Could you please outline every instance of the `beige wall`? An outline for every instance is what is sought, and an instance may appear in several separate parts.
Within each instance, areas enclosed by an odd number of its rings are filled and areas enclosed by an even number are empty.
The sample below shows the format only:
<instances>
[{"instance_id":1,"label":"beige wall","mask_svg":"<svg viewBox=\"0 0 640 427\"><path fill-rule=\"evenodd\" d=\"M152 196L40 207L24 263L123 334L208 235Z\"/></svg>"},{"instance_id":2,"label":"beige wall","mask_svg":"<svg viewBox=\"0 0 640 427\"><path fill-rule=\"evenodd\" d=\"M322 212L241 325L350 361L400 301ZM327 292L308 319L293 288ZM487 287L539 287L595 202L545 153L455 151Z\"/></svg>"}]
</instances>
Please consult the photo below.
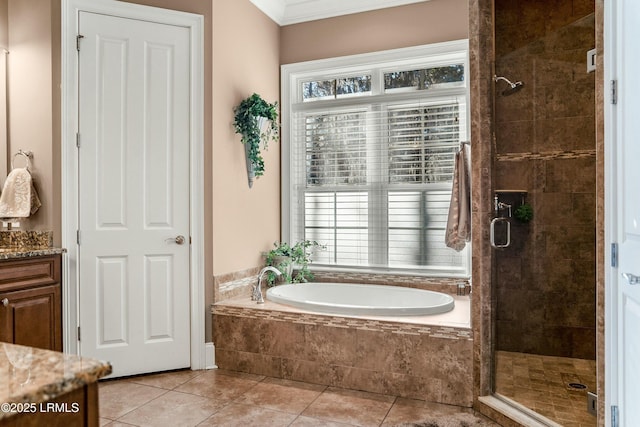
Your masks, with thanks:
<instances>
[{"instance_id":1,"label":"beige wall","mask_svg":"<svg viewBox=\"0 0 640 427\"><path fill-rule=\"evenodd\" d=\"M7 152L6 148L8 132L7 131L7 97L6 84L0 86L0 178L5 177L7 170ZM6 81L6 74L7 54L9 45L8 36L8 28L9 24L8 17L8 0L0 0L0 81Z\"/></svg>"},{"instance_id":2,"label":"beige wall","mask_svg":"<svg viewBox=\"0 0 640 427\"><path fill-rule=\"evenodd\" d=\"M391 49L468 38L468 9L467 0L432 0L425 2L355 14L285 26L281 29L280 58L282 64Z\"/></svg>"},{"instance_id":3,"label":"beige wall","mask_svg":"<svg viewBox=\"0 0 640 427\"><path fill-rule=\"evenodd\" d=\"M273 142L265 154L265 174L256 180L250 190L247 182L244 149L232 125L234 118L233 107L239 104L241 100L256 92L269 102L279 100L279 27L247 0L214 1L213 84L214 99L213 104L214 127L213 132L213 261L214 276L218 276L259 266L264 263L260 252L270 249L272 243L280 238L280 172L279 145Z\"/></svg>"},{"instance_id":4,"label":"beige wall","mask_svg":"<svg viewBox=\"0 0 640 427\"><path fill-rule=\"evenodd\" d=\"M0 48L8 48L8 0L0 0Z\"/></svg>"},{"instance_id":5,"label":"beige wall","mask_svg":"<svg viewBox=\"0 0 640 427\"><path fill-rule=\"evenodd\" d=\"M59 198L59 186L54 186L55 171L59 171L59 166L53 164L53 90L52 33L52 2L39 0L9 0L7 8L8 18L8 47L10 52L8 60L8 140L7 149L10 163L12 156L20 149L33 151L32 173L42 206L33 218L23 221L23 227L31 229L56 229L56 241L59 241L60 219L59 202L53 199ZM24 166L24 159L16 158L16 166ZM0 179L4 183L4 175Z\"/></svg>"}]
</instances>

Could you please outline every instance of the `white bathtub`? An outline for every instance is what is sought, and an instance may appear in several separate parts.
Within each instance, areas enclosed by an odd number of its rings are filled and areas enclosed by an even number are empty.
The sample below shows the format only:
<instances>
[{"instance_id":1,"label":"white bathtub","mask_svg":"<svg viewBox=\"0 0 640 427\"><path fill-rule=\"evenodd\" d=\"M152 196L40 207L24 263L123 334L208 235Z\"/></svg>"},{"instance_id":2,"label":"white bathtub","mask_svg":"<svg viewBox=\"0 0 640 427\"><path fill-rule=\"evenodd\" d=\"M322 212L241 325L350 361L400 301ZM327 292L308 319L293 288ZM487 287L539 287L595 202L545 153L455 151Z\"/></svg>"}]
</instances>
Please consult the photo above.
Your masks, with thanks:
<instances>
[{"instance_id":1,"label":"white bathtub","mask_svg":"<svg viewBox=\"0 0 640 427\"><path fill-rule=\"evenodd\" d=\"M313 282L309 283L291 284L276 286L268 289L266 295L268 300L306 310L323 313L351 315L399 316L415 316L444 313L450 311L454 308L454 300L452 296L438 292L394 286Z\"/></svg>"}]
</instances>

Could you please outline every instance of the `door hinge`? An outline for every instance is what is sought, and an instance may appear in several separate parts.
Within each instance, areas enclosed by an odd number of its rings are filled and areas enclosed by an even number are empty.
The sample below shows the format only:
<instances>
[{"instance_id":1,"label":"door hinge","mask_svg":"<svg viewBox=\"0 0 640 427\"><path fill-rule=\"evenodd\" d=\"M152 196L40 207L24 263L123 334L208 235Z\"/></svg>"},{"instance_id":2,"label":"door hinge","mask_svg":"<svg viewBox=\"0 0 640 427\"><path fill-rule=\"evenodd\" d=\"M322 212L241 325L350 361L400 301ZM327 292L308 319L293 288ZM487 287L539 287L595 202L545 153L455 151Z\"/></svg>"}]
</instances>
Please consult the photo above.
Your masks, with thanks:
<instances>
[{"instance_id":1,"label":"door hinge","mask_svg":"<svg viewBox=\"0 0 640 427\"><path fill-rule=\"evenodd\" d=\"M76 36L76 45L77 51L80 51L80 40L85 37L84 36L79 34L79 35Z\"/></svg>"},{"instance_id":2,"label":"door hinge","mask_svg":"<svg viewBox=\"0 0 640 427\"><path fill-rule=\"evenodd\" d=\"M77 340L80 341L81 339L81 329L79 325L77 328Z\"/></svg>"},{"instance_id":3,"label":"door hinge","mask_svg":"<svg viewBox=\"0 0 640 427\"><path fill-rule=\"evenodd\" d=\"M619 410L618 406L612 404L611 409L611 427L619 427Z\"/></svg>"},{"instance_id":4,"label":"door hinge","mask_svg":"<svg viewBox=\"0 0 640 427\"><path fill-rule=\"evenodd\" d=\"M597 396L596 394L591 392L587 392L587 401L588 403L587 408L587 412L591 414L592 415L597 416Z\"/></svg>"},{"instance_id":5,"label":"door hinge","mask_svg":"<svg viewBox=\"0 0 640 427\"><path fill-rule=\"evenodd\" d=\"M77 230L77 244L80 245L80 230Z\"/></svg>"},{"instance_id":6,"label":"door hinge","mask_svg":"<svg viewBox=\"0 0 640 427\"><path fill-rule=\"evenodd\" d=\"M612 243L611 246L610 257L611 255L611 267L618 267L618 244L616 243Z\"/></svg>"},{"instance_id":7,"label":"door hinge","mask_svg":"<svg viewBox=\"0 0 640 427\"><path fill-rule=\"evenodd\" d=\"M80 148L80 134L78 133L76 133L76 144L77 148Z\"/></svg>"},{"instance_id":8,"label":"door hinge","mask_svg":"<svg viewBox=\"0 0 640 427\"><path fill-rule=\"evenodd\" d=\"M617 104L617 80L611 80L610 84L611 90L610 88L611 96L611 104Z\"/></svg>"}]
</instances>

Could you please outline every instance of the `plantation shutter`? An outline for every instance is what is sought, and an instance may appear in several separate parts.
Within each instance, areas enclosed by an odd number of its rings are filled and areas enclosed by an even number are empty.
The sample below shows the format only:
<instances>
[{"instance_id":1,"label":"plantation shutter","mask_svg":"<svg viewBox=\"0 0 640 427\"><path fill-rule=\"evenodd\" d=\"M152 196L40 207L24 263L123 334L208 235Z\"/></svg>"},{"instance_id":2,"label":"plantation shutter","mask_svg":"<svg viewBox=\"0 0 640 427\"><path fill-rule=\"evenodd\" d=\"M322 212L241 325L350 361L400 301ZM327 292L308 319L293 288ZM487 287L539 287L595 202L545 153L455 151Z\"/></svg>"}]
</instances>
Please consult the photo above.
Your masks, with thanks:
<instances>
[{"instance_id":1,"label":"plantation shutter","mask_svg":"<svg viewBox=\"0 0 640 427\"><path fill-rule=\"evenodd\" d=\"M308 108L293 114L291 179L295 184L292 189L293 214L291 220L296 240L315 240L327 246L327 250L315 254L313 263L353 267L423 269L462 271L466 268L465 255L449 250L443 243L450 197L455 154L460 145L461 131L466 124L460 118L465 114L464 97L454 97L446 99L425 99L399 103L381 102L367 104L360 101L355 105L332 109Z\"/></svg>"}]
</instances>

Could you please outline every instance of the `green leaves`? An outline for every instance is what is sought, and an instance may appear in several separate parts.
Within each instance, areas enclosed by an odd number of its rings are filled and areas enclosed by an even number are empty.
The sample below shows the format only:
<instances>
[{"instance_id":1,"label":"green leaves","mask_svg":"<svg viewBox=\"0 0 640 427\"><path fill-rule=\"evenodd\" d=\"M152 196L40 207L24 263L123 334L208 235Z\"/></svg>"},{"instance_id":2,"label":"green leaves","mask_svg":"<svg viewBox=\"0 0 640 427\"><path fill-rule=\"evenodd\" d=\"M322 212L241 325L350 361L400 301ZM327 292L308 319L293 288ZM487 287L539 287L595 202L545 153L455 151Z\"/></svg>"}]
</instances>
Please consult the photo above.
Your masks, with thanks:
<instances>
[{"instance_id":1,"label":"green leaves","mask_svg":"<svg viewBox=\"0 0 640 427\"><path fill-rule=\"evenodd\" d=\"M272 140L277 141L279 137L279 132L277 102L270 104L263 99L256 93L245 99L234 109L235 115L234 126L236 133L240 134L242 143L248 147L248 156L254 167L255 176L258 177L264 175L264 160L261 153L261 141L263 150L268 149L268 142ZM269 125L265 132L261 133L259 121L260 117L269 121Z\"/></svg>"},{"instance_id":2,"label":"green leaves","mask_svg":"<svg viewBox=\"0 0 640 427\"><path fill-rule=\"evenodd\" d=\"M285 283L295 283L306 282L313 279L313 275L308 266L311 262L311 256L314 249L318 248L325 249L326 247L315 241L306 240L298 242L292 246L285 242L274 242L274 248L266 254L266 265L274 266L283 273ZM269 286L273 286L277 277L269 271L267 279ZM290 270L289 265L297 267L294 275ZM281 257L287 257L284 261Z\"/></svg>"},{"instance_id":3,"label":"green leaves","mask_svg":"<svg viewBox=\"0 0 640 427\"><path fill-rule=\"evenodd\" d=\"M527 203L524 203L516 208L514 213L514 217L518 220L525 223L530 222L533 218L533 209L531 205Z\"/></svg>"}]
</instances>

